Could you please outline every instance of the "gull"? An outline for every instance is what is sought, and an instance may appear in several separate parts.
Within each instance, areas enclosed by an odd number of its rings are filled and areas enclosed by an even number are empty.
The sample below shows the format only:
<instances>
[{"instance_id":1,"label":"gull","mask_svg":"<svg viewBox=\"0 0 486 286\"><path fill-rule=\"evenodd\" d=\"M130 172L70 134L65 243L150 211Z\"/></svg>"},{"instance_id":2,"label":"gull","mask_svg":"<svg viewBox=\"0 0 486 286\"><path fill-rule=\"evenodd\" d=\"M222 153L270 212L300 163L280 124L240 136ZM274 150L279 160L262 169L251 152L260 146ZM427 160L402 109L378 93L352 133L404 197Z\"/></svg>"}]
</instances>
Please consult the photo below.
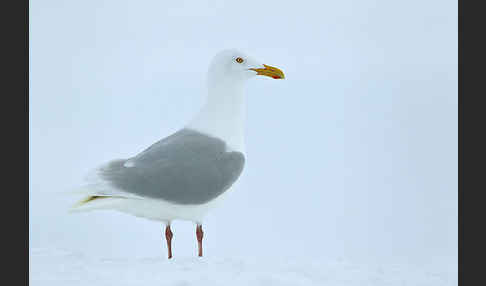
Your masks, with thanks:
<instances>
[{"instance_id":1,"label":"gull","mask_svg":"<svg viewBox=\"0 0 486 286\"><path fill-rule=\"evenodd\" d=\"M207 74L207 96L206 103L197 115L182 129L160 140L135 156L127 159L118 159L112 160L93 170L87 177L87 183L81 187L85 196L73 206L72 211L84 211L106 209L114 210L161 222L165 225L165 235L167 244L168 258L172 258L172 249L171 245L173 234L170 225L173 220L187 220L195 223L199 257L203 256L202 245L203 234L202 225L203 219L207 212L214 207L229 193L228 191L242 173L245 163L244 127L245 121L245 85L248 80L258 75L270 77L274 79L285 79L284 73L278 68L263 64L238 50L232 49L219 52L211 61Z\"/></svg>"}]
</instances>

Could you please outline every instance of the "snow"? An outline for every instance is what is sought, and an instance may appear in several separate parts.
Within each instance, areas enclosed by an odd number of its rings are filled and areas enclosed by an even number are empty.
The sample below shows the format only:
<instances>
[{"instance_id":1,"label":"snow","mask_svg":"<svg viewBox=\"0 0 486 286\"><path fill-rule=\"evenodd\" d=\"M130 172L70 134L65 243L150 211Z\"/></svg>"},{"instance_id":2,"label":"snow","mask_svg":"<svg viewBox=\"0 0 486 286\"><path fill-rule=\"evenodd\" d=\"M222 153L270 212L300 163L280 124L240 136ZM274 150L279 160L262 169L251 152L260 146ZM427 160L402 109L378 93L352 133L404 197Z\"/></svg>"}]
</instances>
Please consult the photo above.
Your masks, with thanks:
<instances>
[{"instance_id":1,"label":"snow","mask_svg":"<svg viewBox=\"0 0 486 286\"><path fill-rule=\"evenodd\" d=\"M209 285L215 286L222 285L264 285L268 286L277 285L283 286L288 285L296 286L301 285L371 285L375 286L386 285L412 285L416 286L451 285L457 285L457 273L454 268L426 268L415 265L373 265L352 263L340 260L335 261L315 258L281 257L202 257L176 257L171 260L159 256L140 258L107 258L88 256L81 253L63 250L43 248L31 248L30 253L30 285L47 285L52 286L63 285L88 285L92 286L105 285L162 285L183 286L196 285L200 286Z\"/></svg>"}]
</instances>

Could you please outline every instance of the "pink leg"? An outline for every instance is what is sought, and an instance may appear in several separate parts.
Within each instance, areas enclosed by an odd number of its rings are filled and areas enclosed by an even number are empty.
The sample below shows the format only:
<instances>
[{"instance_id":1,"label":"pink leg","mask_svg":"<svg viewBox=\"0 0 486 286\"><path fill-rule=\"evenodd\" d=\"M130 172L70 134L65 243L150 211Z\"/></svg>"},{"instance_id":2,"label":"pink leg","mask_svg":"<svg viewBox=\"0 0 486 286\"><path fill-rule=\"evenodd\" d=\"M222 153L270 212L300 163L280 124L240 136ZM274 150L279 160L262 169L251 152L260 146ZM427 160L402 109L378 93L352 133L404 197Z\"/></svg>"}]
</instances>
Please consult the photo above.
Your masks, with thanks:
<instances>
[{"instance_id":1,"label":"pink leg","mask_svg":"<svg viewBox=\"0 0 486 286\"><path fill-rule=\"evenodd\" d=\"M199 223L196 227L196 235L198 243L198 256L201 257L202 257L202 244L203 234L202 225L199 225Z\"/></svg>"},{"instance_id":2,"label":"pink leg","mask_svg":"<svg viewBox=\"0 0 486 286\"><path fill-rule=\"evenodd\" d=\"M168 257L170 260L172 257L172 252L171 243L173 235L173 234L170 228L170 224L169 223L166 227L165 232L165 236L167 241Z\"/></svg>"}]
</instances>

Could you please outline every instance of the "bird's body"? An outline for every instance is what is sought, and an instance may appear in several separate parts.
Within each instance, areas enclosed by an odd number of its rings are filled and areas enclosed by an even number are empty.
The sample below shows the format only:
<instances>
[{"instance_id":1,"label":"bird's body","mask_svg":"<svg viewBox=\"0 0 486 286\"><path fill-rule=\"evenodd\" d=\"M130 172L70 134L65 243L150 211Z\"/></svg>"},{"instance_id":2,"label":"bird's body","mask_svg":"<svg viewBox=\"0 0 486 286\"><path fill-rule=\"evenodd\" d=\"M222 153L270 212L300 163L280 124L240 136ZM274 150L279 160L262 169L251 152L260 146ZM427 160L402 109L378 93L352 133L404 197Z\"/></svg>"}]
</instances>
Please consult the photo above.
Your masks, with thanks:
<instances>
[{"instance_id":1,"label":"bird's body","mask_svg":"<svg viewBox=\"0 0 486 286\"><path fill-rule=\"evenodd\" d=\"M202 240L202 221L207 212L222 200L243 171L245 160L244 136L245 106L244 84L248 78L258 74L270 76L274 78L284 78L283 73L278 69L258 63L240 52L233 50L226 50L216 56L210 66L208 73L208 94L206 104L187 126L175 133L159 141L132 158L113 160L94 170L88 179L84 189L87 195L75 206L74 210L81 211L99 209L113 209L137 216L160 221L167 225L166 236L171 258L170 243L171 237L170 222L176 219L189 220L198 224L197 233L198 241Z\"/></svg>"},{"instance_id":2,"label":"bird's body","mask_svg":"<svg viewBox=\"0 0 486 286\"><path fill-rule=\"evenodd\" d=\"M90 197L97 196L88 203L80 205L89 208L110 208L147 218L167 222L177 219L194 221L200 223L205 214L226 191L232 186L243 170L245 159L243 153L231 150L223 140L188 128L184 128L154 144L133 158L113 160L95 170L93 176L89 179Z\"/></svg>"}]
</instances>

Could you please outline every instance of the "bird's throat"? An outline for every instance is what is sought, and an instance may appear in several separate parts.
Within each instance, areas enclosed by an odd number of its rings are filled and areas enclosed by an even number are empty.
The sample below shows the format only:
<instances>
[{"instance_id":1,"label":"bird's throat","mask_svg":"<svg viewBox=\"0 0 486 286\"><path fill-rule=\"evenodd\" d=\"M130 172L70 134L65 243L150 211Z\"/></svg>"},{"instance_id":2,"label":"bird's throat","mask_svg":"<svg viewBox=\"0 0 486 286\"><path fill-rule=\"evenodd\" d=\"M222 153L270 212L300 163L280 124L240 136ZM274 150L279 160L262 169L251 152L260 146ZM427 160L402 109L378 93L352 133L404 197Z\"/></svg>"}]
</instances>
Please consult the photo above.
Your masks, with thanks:
<instances>
[{"instance_id":1,"label":"bird's throat","mask_svg":"<svg viewBox=\"0 0 486 286\"><path fill-rule=\"evenodd\" d=\"M245 101L244 86L239 84L227 85L211 86L208 90L208 94L206 103L197 116L191 122L187 127L221 139L227 143L229 148L236 151L244 152L244 130L246 107Z\"/></svg>"}]
</instances>

